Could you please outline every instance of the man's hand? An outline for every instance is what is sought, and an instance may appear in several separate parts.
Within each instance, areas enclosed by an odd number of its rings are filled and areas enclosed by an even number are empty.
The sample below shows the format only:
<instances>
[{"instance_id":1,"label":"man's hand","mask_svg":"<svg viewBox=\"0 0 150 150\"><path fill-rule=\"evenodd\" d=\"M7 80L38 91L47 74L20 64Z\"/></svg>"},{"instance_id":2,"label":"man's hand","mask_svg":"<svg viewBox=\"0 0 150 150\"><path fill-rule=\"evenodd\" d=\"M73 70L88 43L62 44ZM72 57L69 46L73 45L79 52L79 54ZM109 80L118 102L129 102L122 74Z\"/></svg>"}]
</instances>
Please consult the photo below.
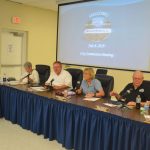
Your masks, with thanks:
<instances>
[{"instance_id":1,"label":"man's hand","mask_svg":"<svg viewBox=\"0 0 150 150\"><path fill-rule=\"evenodd\" d=\"M117 92L113 91L111 93L110 91L110 96L115 96L116 98L119 94Z\"/></svg>"},{"instance_id":2,"label":"man's hand","mask_svg":"<svg viewBox=\"0 0 150 150\"><path fill-rule=\"evenodd\" d=\"M132 101L130 102L128 102L127 105L130 106L136 106L136 103Z\"/></svg>"},{"instance_id":3,"label":"man's hand","mask_svg":"<svg viewBox=\"0 0 150 150\"><path fill-rule=\"evenodd\" d=\"M20 79L19 81L20 83L23 82L23 79Z\"/></svg>"},{"instance_id":4,"label":"man's hand","mask_svg":"<svg viewBox=\"0 0 150 150\"><path fill-rule=\"evenodd\" d=\"M53 89L56 90L60 90L61 88L61 86L53 86Z\"/></svg>"},{"instance_id":5,"label":"man's hand","mask_svg":"<svg viewBox=\"0 0 150 150\"><path fill-rule=\"evenodd\" d=\"M32 83L33 83L33 79L29 78L29 82Z\"/></svg>"},{"instance_id":6,"label":"man's hand","mask_svg":"<svg viewBox=\"0 0 150 150\"><path fill-rule=\"evenodd\" d=\"M69 87L70 86L64 85L59 86L57 85L53 85L53 89L55 90L59 90L68 89Z\"/></svg>"},{"instance_id":7,"label":"man's hand","mask_svg":"<svg viewBox=\"0 0 150 150\"><path fill-rule=\"evenodd\" d=\"M82 95L82 91L83 90L80 89L76 90L76 94L80 95L81 93Z\"/></svg>"},{"instance_id":8,"label":"man's hand","mask_svg":"<svg viewBox=\"0 0 150 150\"><path fill-rule=\"evenodd\" d=\"M44 88L47 89L48 89L48 85L44 85Z\"/></svg>"},{"instance_id":9,"label":"man's hand","mask_svg":"<svg viewBox=\"0 0 150 150\"><path fill-rule=\"evenodd\" d=\"M50 84L49 83L45 83L45 86L49 86Z\"/></svg>"}]
</instances>

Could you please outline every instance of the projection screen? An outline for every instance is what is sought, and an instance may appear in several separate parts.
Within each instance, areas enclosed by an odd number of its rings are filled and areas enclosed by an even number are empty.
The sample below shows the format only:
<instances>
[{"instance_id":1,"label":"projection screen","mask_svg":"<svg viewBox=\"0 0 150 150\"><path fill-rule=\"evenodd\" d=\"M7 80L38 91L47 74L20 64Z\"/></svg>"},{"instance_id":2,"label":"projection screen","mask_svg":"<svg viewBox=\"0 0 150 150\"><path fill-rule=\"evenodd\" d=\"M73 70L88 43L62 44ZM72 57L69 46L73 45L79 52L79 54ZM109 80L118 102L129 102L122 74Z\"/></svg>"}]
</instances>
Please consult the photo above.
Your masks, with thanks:
<instances>
[{"instance_id":1,"label":"projection screen","mask_svg":"<svg viewBox=\"0 0 150 150\"><path fill-rule=\"evenodd\" d=\"M61 61L62 63L67 64L79 65L101 67L118 69L133 70L140 70L150 72L150 7L150 0L103 0L101 1L94 1L84 2L65 4L59 5L58 26L57 49L57 60Z\"/></svg>"}]
</instances>

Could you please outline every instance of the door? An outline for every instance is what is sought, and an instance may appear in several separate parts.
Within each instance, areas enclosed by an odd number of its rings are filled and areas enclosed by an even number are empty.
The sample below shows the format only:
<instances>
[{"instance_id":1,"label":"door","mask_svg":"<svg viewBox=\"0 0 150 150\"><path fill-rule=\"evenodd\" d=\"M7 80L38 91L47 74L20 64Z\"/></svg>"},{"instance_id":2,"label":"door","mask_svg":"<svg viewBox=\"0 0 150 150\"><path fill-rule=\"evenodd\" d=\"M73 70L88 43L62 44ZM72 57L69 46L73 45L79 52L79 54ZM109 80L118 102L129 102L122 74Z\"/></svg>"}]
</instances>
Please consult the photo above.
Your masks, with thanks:
<instances>
[{"instance_id":1,"label":"door","mask_svg":"<svg viewBox=\"0 0 150 150\"><path fill-rule=\"evenodd\" d=\"M3 74L6 74L7 77L15 77L17 80L20 79L22 72L23 67L22 67L26 60L26 40L26 32L15 31L11 30L13 31L7 30L5 30L1 32L1 51L0 60L1 72L1 76L3 76Z\"/></svg>"}]
</instances>

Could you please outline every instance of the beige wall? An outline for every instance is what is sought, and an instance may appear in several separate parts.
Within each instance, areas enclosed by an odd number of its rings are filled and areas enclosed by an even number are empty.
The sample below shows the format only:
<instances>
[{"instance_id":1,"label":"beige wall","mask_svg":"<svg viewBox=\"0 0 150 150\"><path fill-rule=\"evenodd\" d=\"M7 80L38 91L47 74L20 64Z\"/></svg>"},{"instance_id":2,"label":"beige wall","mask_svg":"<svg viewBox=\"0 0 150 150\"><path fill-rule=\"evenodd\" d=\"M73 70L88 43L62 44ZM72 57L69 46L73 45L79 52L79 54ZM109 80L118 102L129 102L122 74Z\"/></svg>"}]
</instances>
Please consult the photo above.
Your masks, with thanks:
<instances>
[{"instance_id":1,"label":"beige wall","mask_svg":"<svg viewBox=\"0 0 150 150\"><path fill-rule=\"evenodd\" d=\"M28 60L32 61L34 65L35 64L39 63L48 64L54 61L56 57L56 51L55 53L56 47L56 41L57 21L57 12L53 11L36 8L27 6L21 4L17 4L3 0L0 0L0 30L5 29L14 29L28 32ZM12 16L19 16L21 19L22 24L16 25L12 24L11 21Z\"/></svg>"},{"instance_id":2,"label":"beige wall","mask_svg":"<svg viewBox=\"0 0 150 150\"><path fill-rule=\"evenodd\" d=\"M0 30L7 28L11 29L15 29L25 31L29 32L28 33L28 60L32 61L34 65L38 63L47 64L52 64L56 57L56 41L57 21L57 13L53 11L36 8L13 3L4 1L5 0L0 0ZM119 91L129 82L131 82L132 72L124 71L113 70L109 70L108 74L114 76L115 80L115 90ZM11 22L11 17L13 16L17 16L21 17L22 23L19 25L13 25ZM146 73L148 74L145 74L145 79L150 80L150 74Z\"/></svg>"}]
</instances>

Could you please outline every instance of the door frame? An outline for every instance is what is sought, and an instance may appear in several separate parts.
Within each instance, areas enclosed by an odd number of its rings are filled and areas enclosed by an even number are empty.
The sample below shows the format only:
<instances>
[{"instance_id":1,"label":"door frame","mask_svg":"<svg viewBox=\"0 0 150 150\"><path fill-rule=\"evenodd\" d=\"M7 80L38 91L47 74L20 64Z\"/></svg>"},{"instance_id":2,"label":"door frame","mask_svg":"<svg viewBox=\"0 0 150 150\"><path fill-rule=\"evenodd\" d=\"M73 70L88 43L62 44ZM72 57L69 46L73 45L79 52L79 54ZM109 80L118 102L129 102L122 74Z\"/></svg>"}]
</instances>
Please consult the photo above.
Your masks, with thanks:
<instances>
[{"instance_id":1,"label":"door frame","mask_svg":"<svg viewBox=\"0 0 150 150\"><path fill-rule=\"evenodd\" d=\"M28 54L28 42L27 44L28 32L26 31L19 30L15 29L3 28L0 30L0 46L2 43L2 33L5 32L14 33L21 34L23 38L22 42L22 46L21 59L21 73L23 73L23 66L25 62L26 62L28 57L27 58ZM4 67L19 66L17 65L10 65L12 64L8 65L3 65L0 59L0 75L1 73L1 68ZM1 45L0 48L0 56L1 54L2 49L1 51Z\"/></svg>"}]
</instances>

